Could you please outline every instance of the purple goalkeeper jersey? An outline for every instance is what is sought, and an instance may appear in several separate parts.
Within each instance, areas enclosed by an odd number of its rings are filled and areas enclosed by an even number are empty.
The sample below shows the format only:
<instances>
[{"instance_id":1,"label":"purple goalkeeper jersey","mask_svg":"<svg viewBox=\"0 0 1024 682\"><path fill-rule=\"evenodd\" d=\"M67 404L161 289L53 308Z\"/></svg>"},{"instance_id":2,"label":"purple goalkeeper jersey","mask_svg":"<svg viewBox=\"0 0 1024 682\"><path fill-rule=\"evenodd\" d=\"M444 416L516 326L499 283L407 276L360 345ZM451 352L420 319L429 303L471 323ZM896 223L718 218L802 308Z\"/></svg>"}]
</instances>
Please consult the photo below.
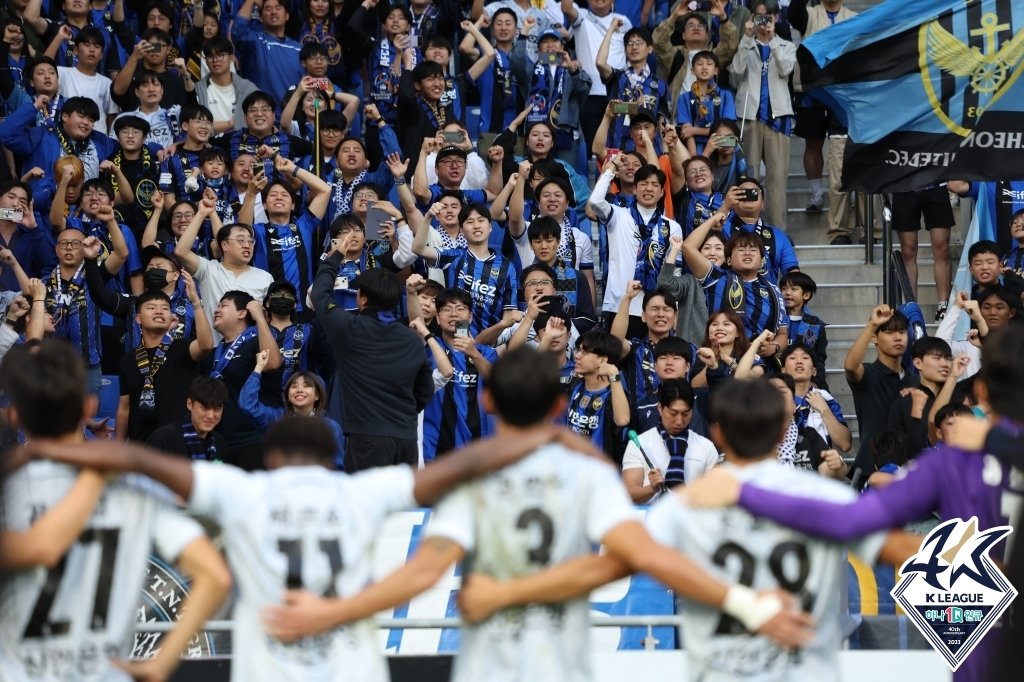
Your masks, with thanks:
<instances>
[{"instance_id":1,"label":"purple goalkeeper jersey","mask_svg":"<svg viewBox=\"0 0 1024 682\"><path fill-rule=\"evenodd\" d=\"M924 518L936 510L943 519L977 517L980 530L1011 523L1001 512L1019 503L1022 491L1011 488L1010 468L991 455L942 447L919 457L908 465L906 475L885 487L869 491L852 504L837 504L815 499L794 497L757 488L749 484L743 484L739 505L753 514L767 518L811 535L837 540L849 540L876 531L899 527ZM979 644L953 676L956 682L982 682L988 678L985 672L997 643L1000 628L995 627ZM992 551L993 558L1002 559L1005 544L1001 542Z\"/></svg>"}]
</instances>

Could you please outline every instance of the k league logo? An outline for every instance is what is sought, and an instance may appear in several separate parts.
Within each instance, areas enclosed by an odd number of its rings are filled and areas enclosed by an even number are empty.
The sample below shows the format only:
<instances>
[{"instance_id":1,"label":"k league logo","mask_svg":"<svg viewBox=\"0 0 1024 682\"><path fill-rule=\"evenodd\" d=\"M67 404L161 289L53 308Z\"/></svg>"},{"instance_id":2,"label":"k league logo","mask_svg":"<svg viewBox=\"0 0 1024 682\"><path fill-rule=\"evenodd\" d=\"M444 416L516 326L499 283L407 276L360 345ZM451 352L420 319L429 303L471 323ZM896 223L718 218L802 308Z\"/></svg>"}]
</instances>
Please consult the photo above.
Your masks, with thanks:
<instances>
[{"instance_id":1,"label":"k league logo","mask_svg":"<svg viewBox=\"0 0 1024 682\"><path fill-rule=\"evenodd\" d=\"M952 519L933 529L925 539L918 554L906 561L901 568L903 579L896 585L891 594L934 648L943 656L951 670L955 672L1016 597L1017 592L989 557L990 549L1012 531L1011 526L1001 526L978 532L976 517L966 520Z\"/></svg>"}]
</instances>

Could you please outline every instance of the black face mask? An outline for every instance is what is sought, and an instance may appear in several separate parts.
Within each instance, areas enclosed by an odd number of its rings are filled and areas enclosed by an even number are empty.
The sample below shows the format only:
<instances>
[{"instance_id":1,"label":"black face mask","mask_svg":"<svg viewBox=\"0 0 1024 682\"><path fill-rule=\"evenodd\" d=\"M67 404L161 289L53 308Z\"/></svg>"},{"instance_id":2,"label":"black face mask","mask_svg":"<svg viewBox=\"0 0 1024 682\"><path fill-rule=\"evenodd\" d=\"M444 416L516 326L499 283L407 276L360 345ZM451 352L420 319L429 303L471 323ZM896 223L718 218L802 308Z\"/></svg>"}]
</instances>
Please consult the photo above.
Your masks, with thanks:
<instances>
[{"instance_id":1,"label":"black face mask","mask_svg":"<svg viewBox=\"0 0 1024 682\"><path fill-rule=\"evenodd\" d=\"M148 290L154 290L161 289L167 285L167 279L169 272L161 268L154 267L145 271L143 277L144 288Z\"/></svg>"},{"instance_id":2,"label":"black face mask","mask_svg":"<svg viewBox=\"0 0 1024 682\"><path fill-rule=\"evenodd\" d=\"M271 314L281 316L288 316L292 314L296 311L296 300L289 298L279 298L276 297L268 299L267 308Z\"/></svg>"}]
</instances>

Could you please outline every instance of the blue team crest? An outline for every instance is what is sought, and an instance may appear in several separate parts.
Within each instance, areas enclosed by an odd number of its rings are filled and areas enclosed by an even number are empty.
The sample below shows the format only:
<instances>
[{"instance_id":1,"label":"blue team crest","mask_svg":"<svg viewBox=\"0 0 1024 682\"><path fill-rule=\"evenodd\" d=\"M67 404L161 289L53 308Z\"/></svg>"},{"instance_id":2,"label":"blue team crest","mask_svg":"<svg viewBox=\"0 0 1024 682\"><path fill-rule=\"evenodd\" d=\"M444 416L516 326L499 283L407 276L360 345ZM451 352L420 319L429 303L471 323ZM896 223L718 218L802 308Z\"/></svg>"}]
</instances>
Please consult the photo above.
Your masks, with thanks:
<instances>
[{"instance_id":1,"label":"blue team crest","mask_svg":"<svg viewBox=\"0 0 1024 682\"><path fill-rule=\"evenodd\" d=\"M1017 0L997 0L982 4L982 12L949 11L922 25L918 34L918 59L923 86L935 115L950 131L965 137L970 135L979 118L1006 94L1024 69L1024 25L1018 17L1014 26L1013 6Z\"/></svg>"},{"instance_id":2,"label":"blue team crest","mask_svg":"<svg viewBox=\"0 0 1024 682\"><path fill-rule=\"evenodd\" d=\"M1017 592L989 556L991 548L1012 532L1012 526L999 526L979 532L976 516L967 520L951 519L932 530L924 540L918 553L906 561L900 569L903 578L890 593L930 643L943 657L951 670L956 671L1017 596Z\"/></svg>"}]
</instances>

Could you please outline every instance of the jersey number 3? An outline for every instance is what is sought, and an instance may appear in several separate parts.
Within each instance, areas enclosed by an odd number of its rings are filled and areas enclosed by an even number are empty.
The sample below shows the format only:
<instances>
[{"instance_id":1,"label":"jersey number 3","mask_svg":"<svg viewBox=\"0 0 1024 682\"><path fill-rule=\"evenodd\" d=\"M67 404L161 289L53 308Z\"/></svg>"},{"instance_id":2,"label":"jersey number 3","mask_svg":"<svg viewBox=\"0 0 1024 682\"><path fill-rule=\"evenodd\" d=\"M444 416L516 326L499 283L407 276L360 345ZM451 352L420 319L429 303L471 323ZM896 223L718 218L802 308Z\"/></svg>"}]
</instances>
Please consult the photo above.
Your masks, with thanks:
<instances>
[{"instance_id":1,"label":"jersey number 3","mask_svg":"<svg viewBox=\"0 0 1024 682\"><path fill-rule=\"evenodd\" d=\"M64 555L57 564L48 571L44 584L32 610L30 619L22 635L23 639L36 639L48 636L67 634L70 628L70 620L49 620L50 612L60 590L70 553L80 550L78 546L100 544L99 567L97 574L97 582L89 626L92 631L102 631L106 625L120 531L116 528L106 529L89 528L82 533L69 552Z\"/></svg>"}]
</instances>

